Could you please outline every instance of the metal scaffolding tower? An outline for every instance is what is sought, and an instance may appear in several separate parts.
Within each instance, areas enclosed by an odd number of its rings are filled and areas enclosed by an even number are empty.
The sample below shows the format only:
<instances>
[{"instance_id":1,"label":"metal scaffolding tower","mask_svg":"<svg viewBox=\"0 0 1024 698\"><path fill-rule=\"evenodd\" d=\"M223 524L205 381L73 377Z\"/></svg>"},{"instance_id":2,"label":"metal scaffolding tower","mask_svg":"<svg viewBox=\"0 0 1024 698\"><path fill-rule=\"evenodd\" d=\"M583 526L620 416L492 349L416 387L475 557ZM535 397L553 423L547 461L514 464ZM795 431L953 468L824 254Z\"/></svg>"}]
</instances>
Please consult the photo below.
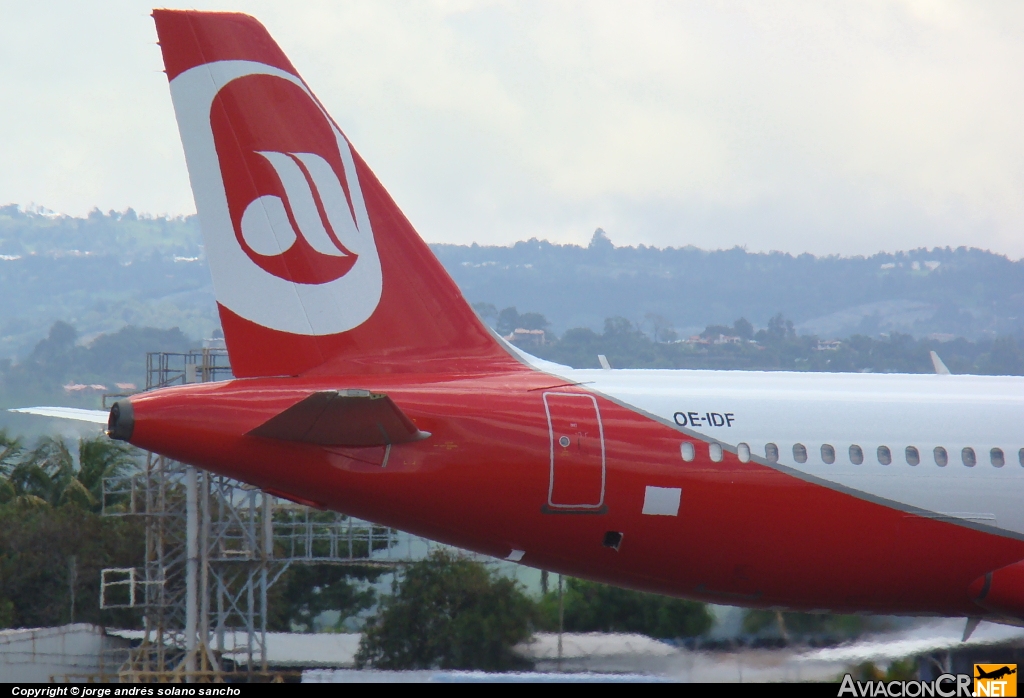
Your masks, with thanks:
<instances>
[{"instance_id":1,"label":"metal scaffolding tower","mask_svg":"<svg viewBox=\"0 0 1024 698\"><path fill-rule=\"evenodd\" d=\"M267 678L268 591L291 564L312 564L396 566L413 560L412 545L398 546L399 534L393 530L331 512L324 512L283 501L251 486L150 453L142 473L104 481L103 515L140 517L145 527L145 558L141 567L104 569L101 574L101 608L139 608L144 614L144 637L120 670L121 680L220 680L229 672L252 679ZM185 354L148 354L148 388L231 376L224 350L206 349ZM434 545L422 540L421 551Z\"/></svg>"}]
</instances>

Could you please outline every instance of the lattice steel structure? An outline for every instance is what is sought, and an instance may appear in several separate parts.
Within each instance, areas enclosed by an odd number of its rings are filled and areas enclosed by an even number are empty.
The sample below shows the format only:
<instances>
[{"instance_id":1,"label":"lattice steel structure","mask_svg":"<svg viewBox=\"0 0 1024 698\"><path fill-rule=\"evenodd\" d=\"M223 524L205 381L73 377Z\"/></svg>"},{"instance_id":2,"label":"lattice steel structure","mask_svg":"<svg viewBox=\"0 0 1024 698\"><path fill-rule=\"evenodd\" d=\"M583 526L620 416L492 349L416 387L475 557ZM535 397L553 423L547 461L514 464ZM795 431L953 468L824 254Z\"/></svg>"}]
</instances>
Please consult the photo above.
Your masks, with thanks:
<instances>
[{"instance_id":1,"label":"lattice steel structure","mask_svg":"<svg viewBox=\"0 0 1024 698\"><path fill-rule=\"evenodd\" d=\"M399 535L392 529L282 501L249 485L149 453L143 473L104 481L103 506L104 515L141 517L145 526L146 555L141 567L102 570L101 605L105 608L138 608L144 610L144 637L120 671L123 680L189 680L222 678L225 670L243 670L253 679L267 674L266 640L269 590L291 564L315 564L395 566L417 559L434 544L422 540L415 555L410 540L399 551ZM224 350L205 349L184 354L147 354L147 389L231 377ZM247 640L241 647L236 639L240 631ZM227 635L233 635L230 649L224 641Z\"/></svg>"},{"instance_id":2,"label":"lattice steel structure","mask_svg":"<svg viewBox=\"0 0 1024 698\"><path fill-rule=\"evenodd\" d=\"M208 346L185 353L161 352L147 352L147 390L179 384L225 380L233 377L226 348L217 346ZM216 343L217 339L208 341Z\"/></svg>"},{"instance_id":3,"label":"lattice steel structure","mask_svg":"<svg viewBox=\"0 0 1024 698\"><path fill-rule=\"evenodd\" d=\"M434 544L423 540L414 554L410 542L398 547L399 534L393 530L333 513L279 501L259 489L149 453L145 472L129 478L104 482L104 514L142 517L146 528L146 557L142 567L109 569L102 572L101 603L105 608L139 608L144 611L145 636L123 669L123 678L139 680L158 677L212 676L230 667L245 667L245 672L267 671L266 646L268 591L291 564L325 564L371 566L397 566L418 558ZM242 632L246 643L225 645L225 636Z\"/></svg>"}]
</instances>

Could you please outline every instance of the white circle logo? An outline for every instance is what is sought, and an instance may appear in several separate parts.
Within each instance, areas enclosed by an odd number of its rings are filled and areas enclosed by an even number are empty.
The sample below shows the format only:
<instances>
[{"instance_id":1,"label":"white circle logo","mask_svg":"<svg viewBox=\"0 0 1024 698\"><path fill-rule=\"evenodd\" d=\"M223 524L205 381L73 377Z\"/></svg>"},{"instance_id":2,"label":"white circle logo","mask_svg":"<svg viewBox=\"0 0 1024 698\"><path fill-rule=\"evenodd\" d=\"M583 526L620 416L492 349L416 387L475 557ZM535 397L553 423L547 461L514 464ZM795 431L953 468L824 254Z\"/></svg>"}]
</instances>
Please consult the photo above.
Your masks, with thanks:
<instances>
[{"instance_id":1,"label":"white circle logo","mask_svg":"<svg viewBox=\"0 0 1024 698\"><path fill-rule=\"evenodd\" d=\"M217 61L187 70L171 81L171 91L214 282L218 302L241 317L268 328L301 335L323 335L341 333L362 324L376 310L382 291L381 266L351 147L299 77L267 65L249 61Z\"/></svg>"}]
</instances>

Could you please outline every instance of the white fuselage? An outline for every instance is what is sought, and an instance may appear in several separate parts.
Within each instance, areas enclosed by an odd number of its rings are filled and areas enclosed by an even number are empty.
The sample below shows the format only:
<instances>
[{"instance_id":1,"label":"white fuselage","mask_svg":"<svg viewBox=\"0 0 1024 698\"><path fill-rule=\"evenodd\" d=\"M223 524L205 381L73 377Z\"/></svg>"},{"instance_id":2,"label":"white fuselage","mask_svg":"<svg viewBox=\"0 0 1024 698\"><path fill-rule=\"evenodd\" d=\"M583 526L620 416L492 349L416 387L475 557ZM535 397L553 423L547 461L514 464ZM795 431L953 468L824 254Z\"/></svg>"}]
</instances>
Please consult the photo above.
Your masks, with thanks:
<instances>
[{"instance_id":1,"label":"white fuselage","mask_svg":"<svg viewBox=\"0 0 1024 698\"><path fill-rule=\"evenodd\" d=\"M1024 445L1024 377L998 376L825 373L681 370L578 370L557 367L560 376L695 435L697 448L709 448L707 442L718 442L729 452L747 444L753 460L837 489L931 517L951 520L1024 538L1024 468L1019 454ZM859 446L864 460L858 465L851 458L851 446ZM947 465L936 463L935 448L945 449ZM919 464L911 466L907 451L908 447L916 448ZM824 461L823 445L834 449L834 463ZM964 449L973 449L975 465L965 465ZM890 464L880 462L879 447L889 449ZM806 452L806 462L797 461L801 444ZM992 457L993 449L1001 450L1003 464ZM553 364L537 362L544 370L552 371ZM778 448L775 462L770 444Z\"/></svg>"}]
</instances>

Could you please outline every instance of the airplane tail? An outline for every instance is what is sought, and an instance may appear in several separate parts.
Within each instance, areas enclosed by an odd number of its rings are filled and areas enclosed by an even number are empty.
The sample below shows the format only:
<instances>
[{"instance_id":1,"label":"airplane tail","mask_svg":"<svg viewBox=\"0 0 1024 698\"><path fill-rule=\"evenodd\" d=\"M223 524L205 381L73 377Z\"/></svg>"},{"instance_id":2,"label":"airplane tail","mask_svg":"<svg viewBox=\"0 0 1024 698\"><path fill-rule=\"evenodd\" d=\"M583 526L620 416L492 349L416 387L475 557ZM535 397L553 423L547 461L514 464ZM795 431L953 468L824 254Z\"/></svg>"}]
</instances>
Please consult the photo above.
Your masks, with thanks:
<instances>
[{"instance_id":1,"label":"airplane tail","mask_svg":"<svg viewBox=\"0 0 1024 698\"><path fill-rule=\"evenodd\" d=\"M457 287L260 22L244 14L154 10L155 21L215 289L222 325L235 376L246 377L323 373L329 375L388 372L475 369L512 360L465 301Z\"/></svg>"}]
</instances>

